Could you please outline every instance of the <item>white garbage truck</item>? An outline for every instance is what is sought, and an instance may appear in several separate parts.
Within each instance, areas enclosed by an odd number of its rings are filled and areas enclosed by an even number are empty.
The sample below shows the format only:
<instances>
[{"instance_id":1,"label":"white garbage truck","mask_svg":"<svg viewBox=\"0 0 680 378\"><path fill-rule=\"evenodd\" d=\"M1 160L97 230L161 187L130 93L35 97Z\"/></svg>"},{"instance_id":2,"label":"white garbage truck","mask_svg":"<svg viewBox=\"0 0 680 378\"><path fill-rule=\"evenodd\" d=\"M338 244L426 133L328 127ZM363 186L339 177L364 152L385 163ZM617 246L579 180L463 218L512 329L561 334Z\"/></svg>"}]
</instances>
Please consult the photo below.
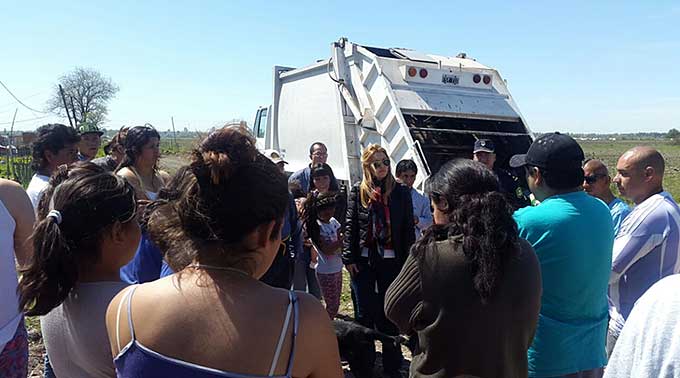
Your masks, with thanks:
<instances>
[{"instance_id":1,"label":"white garbage truck","mask_svg":"<svg viewBox=\"0 0 680 378\"><path fill-rule=\"evenodd\" d=\"M393 167L402 159L413 159L420 169L414 186L421 188L426 178L453 157L471 157L474 141L478 138L492 139L496 144L497 165L506 166L511 155L526 152L532 140L532 135L510 93L505 81L495 69L481 64L462 53L453 58L398 48L379 48L356 44L343 38L331 44L331 57L302 68L275 67L272 105L258 108L252 128L260 149L277 149L289 163L287 170L293 172L309 164L309 146L318 141L326 144L329 154L328 162L338 179L350 185L362 179L360 156L363 149L373 143L381 144L387 151Z\"/></svg>"}]
</instances>

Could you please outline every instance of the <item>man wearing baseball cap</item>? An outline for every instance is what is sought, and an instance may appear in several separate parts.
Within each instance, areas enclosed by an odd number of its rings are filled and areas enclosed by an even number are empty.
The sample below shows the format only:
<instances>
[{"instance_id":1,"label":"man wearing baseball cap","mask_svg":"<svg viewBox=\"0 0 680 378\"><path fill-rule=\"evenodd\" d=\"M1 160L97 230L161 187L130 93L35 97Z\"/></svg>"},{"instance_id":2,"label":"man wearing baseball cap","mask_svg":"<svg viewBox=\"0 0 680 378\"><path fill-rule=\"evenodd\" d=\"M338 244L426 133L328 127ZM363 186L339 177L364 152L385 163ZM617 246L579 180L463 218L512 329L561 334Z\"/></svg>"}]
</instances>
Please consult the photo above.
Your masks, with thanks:
<instances>
[{"instance_id":1,"label":"man wearing baseball cap","mask_svg":"<svg viewBox=\"0 0 680 378\"><path fill-rule=\"evenodd\" d=\"M535 250L540 262L543 280L542 304L536 333L528 353L529 377L578 377L582 378L601 377L607 360L605 349L608 318L607 288L612 259L613 225L608 207L601 201L585 193L582 188L584 173L581 165L585 155L577 142L569 136L558 133L551 133L534 140L526 154L513 156L510 161L510 167L524 169L529 188L540 203L534 207L526 207L516 211L514 215L520 236L530 242Z\"/></svg>"},{"instance_id":2,"label":"man wearing baseball cap","mask_svg":"<svg viewBox=\"0 0 680 378\"><path fill-rule=\"evenodd\" d=\"M81 139L78 146L79 151L78 156L78 161L89 161L95 158L101 144L101 137L104 133L95 125L88 122L81 122L78 129Z\"/></svg>"},{"instance_id":3,"label":"man wearing baseball cap","mask_svg":"<svg viewBox=\"0 0 680 378\"><path fill-rule=\"evenodd\" d=\"M473 160L480 162L495 173L499 180L500 191L506 194L508 199L515 209L522 208L531 204L529 199L521 185L519 179L508 171L495 166L496 158L495 145L492 139L477 139L474 144L473 153Z\"/></svg>"},{"instance_id":4,"label":"man wearing baseball cap","mask_svg":"<svg viewBox=\"0 0 680 378\"><path fill-rule=\"evenodd\" d=\"M268 149L263 152L264 155L268 158L275 164L276 164L282 173L285 172L285 165L289 163L283 159L283 158L278 151L272 149Z\"/></svg>"}]
</instances>

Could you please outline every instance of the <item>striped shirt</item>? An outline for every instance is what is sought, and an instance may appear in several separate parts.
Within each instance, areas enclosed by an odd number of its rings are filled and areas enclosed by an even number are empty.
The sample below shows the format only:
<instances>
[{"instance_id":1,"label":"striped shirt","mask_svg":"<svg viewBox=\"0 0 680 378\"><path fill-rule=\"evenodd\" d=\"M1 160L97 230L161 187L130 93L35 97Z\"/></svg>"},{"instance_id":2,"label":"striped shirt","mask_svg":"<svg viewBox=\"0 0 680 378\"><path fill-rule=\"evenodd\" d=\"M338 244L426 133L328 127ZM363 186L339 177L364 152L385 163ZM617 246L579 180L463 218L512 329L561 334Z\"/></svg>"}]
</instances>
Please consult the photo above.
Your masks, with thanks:
<instances>
[{"instance_id":1,"label":"striped shirt","mask_svg":"<svg viewBox=\"0 0 680 378\"><path fill-rule=\"evenodd\" d=\"M680 272L680 209L669 193L665 191L652 196L636 206L623 222L614 243L613 252L612 271L609 282L610 310L610 332L618 336L635 303L645 292L651 286L665 276Z\"/></svg>"}]
</instances>

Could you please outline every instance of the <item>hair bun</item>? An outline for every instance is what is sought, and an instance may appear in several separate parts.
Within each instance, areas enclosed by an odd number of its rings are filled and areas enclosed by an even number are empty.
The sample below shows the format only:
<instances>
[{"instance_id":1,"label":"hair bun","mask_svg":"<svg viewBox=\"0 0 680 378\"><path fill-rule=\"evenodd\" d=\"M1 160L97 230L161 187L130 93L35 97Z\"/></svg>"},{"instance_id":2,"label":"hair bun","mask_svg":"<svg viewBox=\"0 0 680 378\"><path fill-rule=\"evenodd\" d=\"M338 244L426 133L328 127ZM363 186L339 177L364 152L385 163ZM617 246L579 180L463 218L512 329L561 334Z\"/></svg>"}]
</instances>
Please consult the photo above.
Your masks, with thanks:
<instances>
[{"instance_id":1,"label":"hair bun","mask_svg":"<svg viewBox=\"0 0 680 378\"><path fill-rule=\"evenodd\" d=\"M229 179L235 170L242 165L254 162L259 154L256 147L256 140L245 127L226 127L214 131L201 143L198 149L198 161L199 165L203 165L209 175L211 184L218 185Z\"/></svg>"}]
</instances>

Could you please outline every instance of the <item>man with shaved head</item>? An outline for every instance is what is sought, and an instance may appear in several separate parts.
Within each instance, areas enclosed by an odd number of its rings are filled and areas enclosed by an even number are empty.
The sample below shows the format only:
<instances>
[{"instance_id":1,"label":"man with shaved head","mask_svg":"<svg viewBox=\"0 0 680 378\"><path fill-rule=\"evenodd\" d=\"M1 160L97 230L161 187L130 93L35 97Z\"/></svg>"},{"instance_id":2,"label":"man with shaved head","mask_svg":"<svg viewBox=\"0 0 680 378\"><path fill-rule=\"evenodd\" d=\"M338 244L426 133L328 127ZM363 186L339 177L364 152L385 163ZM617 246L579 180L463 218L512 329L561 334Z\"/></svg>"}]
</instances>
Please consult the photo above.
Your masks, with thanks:
<instances>
[{"instance_id":1,"label":"man with shaved head","mask_svg":"<svg viewBox=\"0 0 680 378\"><path fill-rule=\"evenodd\" d=\"M634 202L636 206L623 222L614 243L612 267L612 271L609 282L610 310L610 318L607 348L610 353L636 301L656 282L666 276L680 272L680 209L670 194L663 189L663 179L665 164L662 155L652 147L635 147L622 155L617 162L617 174L614 181L622 195Z\"/></svg>"},{"instance_id":2,"label":"man with shaved head","mask_svg":"<svg viewBox=\"0 0 680 378\"><path fill-rule=\"evenodd\" d=\"M620 199L614 196L610 188L611 180L607 167L601 160L595 159L587 159L583 167L584 173L583 189L589 194L601 200L607 204L610 210L612 217L614 229L614 235L617 234L621 224L625 218L631 211L627 204Z\"/></svg>"}]
</instances>

